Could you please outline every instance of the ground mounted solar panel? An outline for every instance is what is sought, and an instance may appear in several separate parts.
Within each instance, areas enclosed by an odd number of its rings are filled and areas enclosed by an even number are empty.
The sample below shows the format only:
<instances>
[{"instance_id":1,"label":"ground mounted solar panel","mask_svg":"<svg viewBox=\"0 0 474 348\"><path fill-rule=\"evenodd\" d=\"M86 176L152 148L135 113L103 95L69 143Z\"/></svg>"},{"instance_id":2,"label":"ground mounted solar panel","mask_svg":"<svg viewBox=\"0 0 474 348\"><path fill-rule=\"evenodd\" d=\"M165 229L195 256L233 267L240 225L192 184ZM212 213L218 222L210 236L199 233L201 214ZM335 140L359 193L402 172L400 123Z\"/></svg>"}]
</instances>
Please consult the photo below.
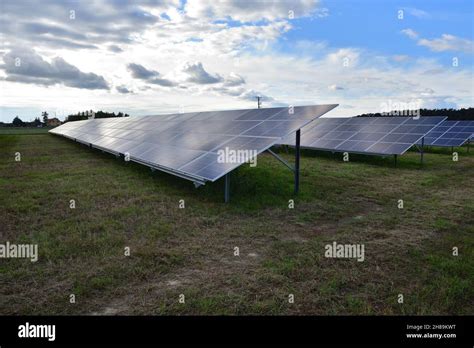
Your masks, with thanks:
<instances>
[{"instance_id":1,"label":"ground mounted solar panel","mask_svg":"<svg viewBox=\"0 0 474 348\"><path fill-rule=\"evenodd\" d=\"M301 142L301 147L338 152L346 152L379 155L401 155L413 146L421 141L426 134L443 121L447 117L421 117L417 118L407 117L358 117L354 118L326 118L318 119L302 129ZM284 138L282 144L291 145L295 144L292 136Z\"/></svg>"},{"instance_id":2,"label":"ground mounted solar panel","mask_svg":"<svg viewBox=\"0 0 474 348\"><path fill-rule=\"evenodd\" d=\"M448 120L442 122L426 135L424 142L425 145L434 146L448 147L461 146L467 142L469 142L472 137L474 133L474 121L463 120L457 121L452 121Z\"/></svg>"},{"instance_id":3,"label":"ground mounted solar panel","mask_svg":"<svg viewBox=\"0 0 474 348\"><path fill-rule=\"evenodd\" d=\"M295 132L312 121L331 110L338 105L320 105L204 112L120 118L97 119L69 122L50 131L50 133L62 136L90 146L169 173L193 181L197 186L217 180L278 142L284 137ZM234 156L245 152L246 156Z\"/></svg>"}]
</instances>

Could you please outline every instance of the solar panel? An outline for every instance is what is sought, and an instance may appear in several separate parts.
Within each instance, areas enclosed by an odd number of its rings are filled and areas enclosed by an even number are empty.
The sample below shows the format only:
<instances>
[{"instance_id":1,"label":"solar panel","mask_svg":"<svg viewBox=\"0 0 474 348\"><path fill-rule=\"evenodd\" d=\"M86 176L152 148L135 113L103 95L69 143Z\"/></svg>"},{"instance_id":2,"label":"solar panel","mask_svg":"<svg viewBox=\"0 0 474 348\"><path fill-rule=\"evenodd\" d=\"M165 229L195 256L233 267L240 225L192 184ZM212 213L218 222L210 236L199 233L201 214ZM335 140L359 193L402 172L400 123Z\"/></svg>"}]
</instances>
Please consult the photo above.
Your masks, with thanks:
<instances>
[{"instance_id":1,"label":"solar panel","mask_svg":"<svg viewBox=\"0 0 474 348\"><path fill-rule=\"evenodd\" d=\"M449 120L441 123L437 126L430 132L426 136L424 142L425 145L440 146L460 146L467 142L467 141L471 139L474 133L474 121L449 121Z\"/></svg>"},{"instance_id":2,"label":"solar panel","mask_svg":"<svg viewBox=\"0 0 474 348\"><path fill-rule=\"evenodd\" d=\"M447 118L445 117L421 117L417 119L409 117L360 117L356 118L330 118L318 119L302 129L301 142L301 147L334 151L386 155L400 155L404 153L412 146L417 143L438 124ZM282 144L293 145L295 144L294 136L289 136L284 138Z\"/></svg>"},{"instance_id":3,"label":"solar panel","mask_svg":"<svg viewBox=\"0 0 474 348\"><path fill-rule=\"evenodd\" d=\"M253 157L271 147L283 137L296 131L338 105L323 105L287 107L204 112L120 118L98 119L70 122L53 129L50 133L57 134L117 155L121 154L129 156L130 160L150 166L196 182L215 181ZM235 153L240 150L250 151L252 157L233 157L231 161L222 161L222 152Z\"/></svg>"}]
</instances>

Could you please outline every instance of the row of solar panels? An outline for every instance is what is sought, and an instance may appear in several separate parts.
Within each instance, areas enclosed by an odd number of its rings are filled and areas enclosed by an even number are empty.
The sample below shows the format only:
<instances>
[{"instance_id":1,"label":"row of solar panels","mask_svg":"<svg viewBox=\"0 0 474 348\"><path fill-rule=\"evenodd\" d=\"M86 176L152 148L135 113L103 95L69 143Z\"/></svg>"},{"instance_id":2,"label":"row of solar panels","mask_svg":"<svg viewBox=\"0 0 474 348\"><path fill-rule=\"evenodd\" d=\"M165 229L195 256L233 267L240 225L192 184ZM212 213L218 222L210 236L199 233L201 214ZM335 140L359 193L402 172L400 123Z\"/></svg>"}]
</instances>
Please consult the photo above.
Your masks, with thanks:
<instances>
[{"instance_id":1,"label":"row of solar panels","mask_svg":"<svg viewBox=\"0 0 474 348\"><path fill-rule=\"evenodd\" d=\"M111 153L128 155L129 159L199 183L215 181L253 157L273 146L285 136L295 132L338 105L325 105L237 110L213 112L202 112L154 116L103 119L69 122L50 131L54 134L61 135L74 140ZM220 150L224 150L228 153L245 150L251 153L246 156L238 156L223 158Z\"/></svg>"},{"instance_id":2,"label":"row of solar panels","mask_svg":"<svg viewBox=\"0 0 474 348\"><path fill-rule=\"evenodd\" d=\"M444 121L427 134L424 140L424 144L428 145L439 146L460 146L464 144L471 139L474 135L474 121Z\"/></svg>"},{"instance_id":3,"label":"row of solar panels","mask_svg":"<svg viewBox=\"0 0 474 348\"><path fill-rule=\"evenodd\" d=\"M331 151L361 153L381 155L401 155L414 145L455 146L460 146L470 139L474 133L474 121L445 121L446 117L439 117L421 117L417 119L409 117L370 117L348 118L322 118L313 122L308 126L302 129L301 142L301 147ZM294 136L287 136L280 144L295 146Z\"/></svg>"},{"instance_id":4,"label":"row of solar panels","mask_svg":"<svg viewBox=\"0 0 474 348\"><path fill-rule=\"evenodd\" d=\"M436 126L446 119L445 117L421 117L417 119L406 117L373 117L369 118L332 118L320 119L312 123L310 126L303 129L301 137L301 146L308 148L345 152L363 153L385 155L402 154L419 141ZM283 140L282 144L293 145L296 143L293 137L288 137Z\"/></svg>"},{"instance_id":5,"label":"row of solar panels","mask_svg":"<svg viewBox=\"0 0 474 348\"><path fill-rule=\"evenodd\" d=\"M50 131L51 132L117 155L126 155L130 160L150 166L199 183L215 181L253 157L277 144L295 145L295 131L301 129L301 147L333 151L385 155L401 155L414 145L422 142L426 145L451 146L460 146L474 134L474 121L446 121L446 117L380 117L332 118L316 119L338 105L316 105L311 106L237 110L123 118L95 119L83 121L69 122ZM239 157L234 157L232 161L221 157L223 149L229 152L248 151L250 155Z\"/></svg>"}]
</instances>

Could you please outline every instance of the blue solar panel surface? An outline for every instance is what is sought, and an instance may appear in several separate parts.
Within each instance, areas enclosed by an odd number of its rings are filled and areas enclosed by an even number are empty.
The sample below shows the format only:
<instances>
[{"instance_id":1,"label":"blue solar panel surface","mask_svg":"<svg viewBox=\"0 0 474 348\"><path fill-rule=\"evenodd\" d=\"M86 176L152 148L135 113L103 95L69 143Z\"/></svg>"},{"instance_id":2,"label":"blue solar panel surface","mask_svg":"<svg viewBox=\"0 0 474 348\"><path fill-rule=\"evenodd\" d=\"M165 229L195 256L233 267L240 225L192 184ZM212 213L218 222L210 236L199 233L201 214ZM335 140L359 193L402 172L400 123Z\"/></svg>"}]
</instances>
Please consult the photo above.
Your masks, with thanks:
<instances>
[{"instance_id":1,"label":"blue solar panel surface","mask_svg":"<svg viewBox=\"0 0 474 348\"><path fill-rule=\"evenodd\" d=\"M69 122L50 131L54 134L60 135L111 153L129 155L130 160L151 166L196 181L214 181L244 163L248 157L238 157L233 161L223 161L219 159L220 150L229 152L243 150L256 154L263 152L287 135L294 132L338 105L325 105L303 106L222 111L121 118L97 119Z\"/></svg>"},{"instance_id":2,"label":"blue solar panel surface","mask_svg":"<svg viewBox=\"0 0 474 348\"><path fill-rule=\"evenodd\" d=\"M417 119L410 117L358 117L356 118L328 118L318 119L302 129L301 142L301 147L332 151L388 155L400 155L404 153L412 146L417 143L429 132L437 125L447 118L445 117L420 117ZM294 135L289 135L283 140L282 144L295 145Z\"/></svg>"},{"instance_id":3,"label":"blue solar panel surface","mask_svg":"<svg viewBox=\"0 0 474 348\"><path fill-rule=\"evenodd\" d=\"M437 126L430 132L426 136L424 142L425 145L440 146L460 146L467 142L474 134L474 121L449 121L449 120L441 123Z\"/></svg>"}]
</instances>

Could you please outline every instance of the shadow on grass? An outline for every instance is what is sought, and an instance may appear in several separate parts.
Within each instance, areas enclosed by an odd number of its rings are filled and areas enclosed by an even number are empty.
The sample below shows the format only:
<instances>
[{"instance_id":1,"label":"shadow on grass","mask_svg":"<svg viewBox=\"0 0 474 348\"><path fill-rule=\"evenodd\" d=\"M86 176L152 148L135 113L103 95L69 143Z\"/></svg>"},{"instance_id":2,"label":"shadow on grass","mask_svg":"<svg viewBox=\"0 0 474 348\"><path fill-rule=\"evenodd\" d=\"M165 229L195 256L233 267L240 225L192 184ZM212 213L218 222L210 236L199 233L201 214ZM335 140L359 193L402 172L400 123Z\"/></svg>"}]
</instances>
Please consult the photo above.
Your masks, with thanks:
<instances>
[{"instance_id":1,"label":"shadow on grass","mask_svg":"<svg viewBox=\"0 0 474 348\"><path fill-rule=\"evenodd\" d=\"M261 167L250 168L248 165L243 165L230 173L231 181L231 190L230 194L231 200L230 208L247 210L252 209L278 205L288 200L288 196L293 194L293 174L289 171L279 172L272 172L271 168ZM196 189L192 182L158 170L153 171L149 168L143 165L133 162L126 162L112 154L107 153L95 148L91 148L86 145L68 140L58 136L57 139L66 143L71 144L82 151L88 151L95 156L99 157L118 167L122 170L128 170L132 171L143 178L148 177L152 177L160 186L164 188L172 194L183 199L190 198L192 199L197 198L204 203L216 203L220 204L224 202L224 176L214 183L210 182Z\"/></svg>"}]
</instances>

